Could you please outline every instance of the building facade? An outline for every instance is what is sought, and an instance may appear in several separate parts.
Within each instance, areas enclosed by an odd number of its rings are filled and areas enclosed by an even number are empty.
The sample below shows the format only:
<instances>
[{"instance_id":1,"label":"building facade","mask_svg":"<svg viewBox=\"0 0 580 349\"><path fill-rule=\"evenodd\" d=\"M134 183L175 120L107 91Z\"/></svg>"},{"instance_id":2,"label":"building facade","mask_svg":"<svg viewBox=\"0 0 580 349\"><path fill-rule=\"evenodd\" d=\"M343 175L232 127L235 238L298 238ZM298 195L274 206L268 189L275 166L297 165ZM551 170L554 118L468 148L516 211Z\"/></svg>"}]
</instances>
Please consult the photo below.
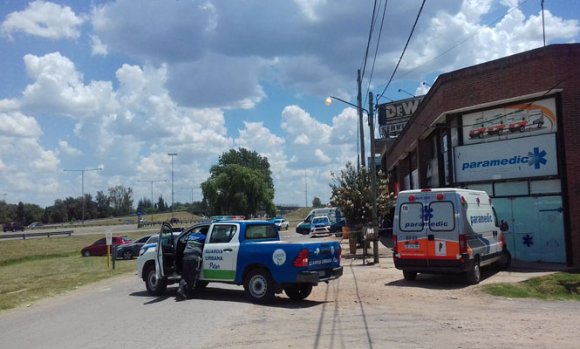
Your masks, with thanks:
<instances>
[{"instance_id":1,"label":"building facade","mask_svg":"<svg viewBox=\"0 0 580 349\"><path fill-rule=\"evenodd\" d=\"M506 234L507 245L515 260L538 261L580 266L580 63L580 44L552 45L444 74L439 77L397 139L381 156L381 167L389 176L392 191L434 187L458 187L484 190L492 196L499 219L508 223L509 229Z\"/></svg>"}]
</instances>

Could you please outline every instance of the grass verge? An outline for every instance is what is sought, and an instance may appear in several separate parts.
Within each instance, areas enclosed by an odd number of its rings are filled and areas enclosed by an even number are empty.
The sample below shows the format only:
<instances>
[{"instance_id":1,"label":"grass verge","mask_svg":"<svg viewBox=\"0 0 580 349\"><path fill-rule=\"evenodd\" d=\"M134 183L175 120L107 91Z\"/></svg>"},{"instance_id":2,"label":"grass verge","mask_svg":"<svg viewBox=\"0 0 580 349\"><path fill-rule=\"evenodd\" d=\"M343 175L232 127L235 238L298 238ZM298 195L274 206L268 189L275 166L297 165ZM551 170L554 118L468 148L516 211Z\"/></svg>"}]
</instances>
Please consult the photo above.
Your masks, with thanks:
<instances>
[{"instance_id":1,"label":"grass verge","mask_svg":"<svg viewBox=\"0 0 580 349\"><path fill-rule=\"evenodd\" d=\"M0 311L16 307L23 304L28 304L37 300L67 292L81 286L107 278L135 271L136 265L135 260L130 261L116 260L115 271L107 267L107 257L81 257L80 252L81 248L90 244L101 237L101 235L87 235L81 236L46 238L36 239L0 241ZM143 233L138 232L126 234L133 239L140 237Z\"/></svg>"},{"instance_id":2,"label":"grass verge","mask_svg":"<svg viewBox=\"0 0 580 349\"><path fill-rule=\"evenodd\" d=\"M534 278L518 283L506 283L483 285L482 290L487 293L496 296L515 298L534 298L546 300L567 300L580 301L580 269L568 272L560 272L545 276Z\"/></svg>"}]
</instances>

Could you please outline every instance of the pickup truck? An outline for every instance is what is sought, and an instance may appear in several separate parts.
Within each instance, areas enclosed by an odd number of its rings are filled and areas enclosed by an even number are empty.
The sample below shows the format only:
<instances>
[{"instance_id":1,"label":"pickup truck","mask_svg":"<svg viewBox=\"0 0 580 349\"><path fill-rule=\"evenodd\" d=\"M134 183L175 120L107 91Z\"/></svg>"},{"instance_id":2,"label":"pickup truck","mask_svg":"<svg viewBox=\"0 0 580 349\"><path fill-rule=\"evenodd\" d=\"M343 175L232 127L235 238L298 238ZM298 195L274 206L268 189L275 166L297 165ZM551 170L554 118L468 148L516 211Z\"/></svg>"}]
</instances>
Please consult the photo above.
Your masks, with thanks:
<instances>
[{"instance_id":1,"label":"pickup truck","mask_svg":"<svg viewBox=\"0 0 580 349\"><path fill-rule=\"evenodd\" d=\"M344 271L340 265L342 249L337 241L305 242L284 242L280 240L279 232L274 223L270 221L233 220L197 224L186 230L178 236L174 235L170 224L163 222L156 247L144 246L137 262L138 276L142 278L150 295L159 296L165 292L167 285L179 282L181 278L183 252L189 235L195 231L207 235L203 251L203 259L200 279L196 284L196 288L205 288L209 282L229 283L244 286L246 296L254 303L264 304L272 301L277 293L284 291L289 298L295 300L302 300L309 296L313 287L319 283L339 278Z\"/></svg>"}]
</instances>

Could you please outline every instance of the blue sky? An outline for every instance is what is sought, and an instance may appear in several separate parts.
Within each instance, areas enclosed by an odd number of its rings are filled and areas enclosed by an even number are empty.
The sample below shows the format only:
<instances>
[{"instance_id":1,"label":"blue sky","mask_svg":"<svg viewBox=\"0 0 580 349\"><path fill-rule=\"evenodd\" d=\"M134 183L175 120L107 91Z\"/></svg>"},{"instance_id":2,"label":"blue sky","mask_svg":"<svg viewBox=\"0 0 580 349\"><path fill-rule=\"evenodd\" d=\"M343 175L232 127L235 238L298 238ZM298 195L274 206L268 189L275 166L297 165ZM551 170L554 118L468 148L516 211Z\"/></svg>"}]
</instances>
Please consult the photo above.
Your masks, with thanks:
<instances>
[{"instance_id":1,"label":"blue sky","mask_svg":"<svg viewBox=\"0 0 580 349\"><path fill-rule=\"evenodd\" d=\"M0 200L51 205L55 199L81 196L81 173L63 170L103 168L85 172L84 192L92 194L116 185L132 187L135 200L151 197L151 180L167 180L154 183L153 197L171 198L171 153L179 154L174 158L175 201L186 202L203 198L199 185L209 177L209 169L228 149L245 147L269 158L275 185L275 203L304 205L317 196L324 202L329 201L331 172L339 172L348 161L357 162L357 117L354 109L335 101L329 108L323 102L329 94L354 102L356 98L356 70L362 67L374 1L343 0L231 1L160 0L140 1L13 1L0 2L0 147ZM422 82L432 83L439 74L542 46L541 0L428 0L401 65L384 95L396 100L409 97L398 88L420 95L428 92ZM373 67L384 1L377 1L380 9L363 82L363 91L382 92L401 53L422 1L389 1ZM545 0L545 23L547 44L578 42L580 35L580 2L568 0Z\"/></svg>"}]
</instances>

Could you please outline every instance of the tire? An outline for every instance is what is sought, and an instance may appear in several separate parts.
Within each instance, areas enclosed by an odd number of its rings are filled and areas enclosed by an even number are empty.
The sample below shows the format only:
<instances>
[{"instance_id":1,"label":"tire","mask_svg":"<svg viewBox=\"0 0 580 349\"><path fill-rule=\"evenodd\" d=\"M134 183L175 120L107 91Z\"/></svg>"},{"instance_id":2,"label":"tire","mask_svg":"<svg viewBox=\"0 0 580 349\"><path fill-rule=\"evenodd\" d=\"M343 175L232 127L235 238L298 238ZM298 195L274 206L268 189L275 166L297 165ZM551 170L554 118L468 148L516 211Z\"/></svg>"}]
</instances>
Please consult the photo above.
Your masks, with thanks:
<instances>
[{"instance_id":1,"label":"tire","mask_svg":"<svg viewBox=\"0 0 580 349\"><path fill-rule=\"evenodd\" d=\"M520 132L523 132L521 133L525 132L525 126L521 126L520 128Z\"/></svg>"},{"instance_id":2,"label":"tire","mask_svg":"<svg viewBox=\"0 0 580 349\"><path fill-rule=\"evenodd\" d=\"M500 258L496 263L497 268L500 269L507 269L511 264L512 256L511 258L511 253L506 249L504 249Z\"/></svg>"},{"instance_id":3,"label":"tire","mask_svg":"<svg viewBox=\"0 0 580 349\"><path fill-rule=\"evenodd\" d=\"M133 258L133 254L132 251L128 250L127 250L123 252L122 257L125 260L129 260Z\"/></svg>"},{"instance_id":4,"label":"tire","mask_svg":"<svg viewBox=\"0 0 580 349\"><path fill-rule=\"evenodd\" d=\"M408 281L415 281L417 277L417 272L409 271L405 271L404 269L403 273L404 279Z\"/></svg>"},{"instance_id":5,"label":"tire","mask_svg":"<svg viewBox=\"0 0 580 349\"><path fill-rule=\"evenodd\" d=\"M206 289L209 283L208 281L200 280L199 279L196 283L196 290L202 290Z\"/></svg>"},{"instance_id":6,"label":"tire","mask_svg":"<svg viewBox=\"0 0 580 349\"><path fill-rule=\"evenodd\" d=\"M87 250L83 252L82 255L84 257L90 257L91 255L90 251Z\"/></svg>"},{"instance_id":7,"label":"tire","mask_svg":"<svg viewBox=\"0 0 580 349\"><path fill-rule=\"evenodd\" d=\"M303 300L308 297L311 293L313 287L312 284L294 284L296 285L289 286L284 289L284 291L289 298L295 301L299 301Z\"/></svg>"},{"instance_id":8,"label":"tire","mask_svg":"<svg viewBox=\"0 0 580 349\"><path fill-rule=\"evenodd\" d=\"M473 263L472 267L471 268L466 274L466 279L469 284L474 285L479 284L481 277L480 263L478 258L476 258Z\"/></svg>"},{"instance_id":9,"label":"tire","mask_svg":"<svg viewBox=\"0 0 580 349\"><path fill-rule=\"evenodd\" d=\"M149 295L158 297L162 295L165 291L167 286L166 280L162 279L157 279L156 276L155 264L151 264L146 268L145 275L145 282L147 290Z\"/></svg>"},{"instance_id":10,"label":"tire","mask_svg":"<svg viewBox=\"0 0 580 349\"><path fill-rule=\"evenodd\" d=\"M271 302L275 295L274 283L270 274L267 270L261 268L259 269L255 269L248 273L245 279L244 286L246 295L253 303L262 304L266 304Z\"/></svg>"}]
</instances>

